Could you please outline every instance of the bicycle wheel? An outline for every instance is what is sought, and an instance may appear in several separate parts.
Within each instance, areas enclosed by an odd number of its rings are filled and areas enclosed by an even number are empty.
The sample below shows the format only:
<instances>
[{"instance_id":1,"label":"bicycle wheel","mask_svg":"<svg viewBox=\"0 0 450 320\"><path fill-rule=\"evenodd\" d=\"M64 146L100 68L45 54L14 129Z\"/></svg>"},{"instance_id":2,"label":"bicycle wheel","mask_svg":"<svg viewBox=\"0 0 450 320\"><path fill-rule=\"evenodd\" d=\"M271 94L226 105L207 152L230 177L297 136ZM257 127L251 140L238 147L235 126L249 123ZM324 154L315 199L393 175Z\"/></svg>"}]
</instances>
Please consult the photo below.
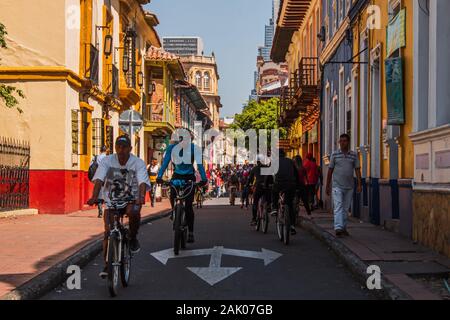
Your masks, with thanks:
<instances>
[{"instance_id":1,"label":"bicycle wheel","mask_svg":"<svg viewBox=\"0 0 450 320\"><path fill-rule=\"evenodd\" d=\"M283 241L285 245L287 245L289 244L290 236L290 229L291 225L290 221L289 208L286 204L284 207L284 217L283 236Z\"/></svg>"},{"instance_id":2,"label":"bicycle wheel","mask_svg":"<svg viewBox=\"0 0 450 320\"><path fill-rule=\"evenodd\" d=\"M261 229L262 223L262 212L263 200L261 197L258 202L257 211L256 225L255 227L256 231L259 231Z\"/></svg>"},{"instance_id":3,"label":"bicycle wheel","mask_svg":"<svg viewBox=\"0 0 450 320\"><path fill-rule=\"evenodd\" d=\"M120 268L120 273L122 285L124 287L128 287L130 279L131 269L131 251L129 243L128 232L125 235L122 246L122 253L121 251L122 256Z\"/></svg>"},{"instance_id":4,"label":"bicycle wheel","mask_svg":"<svg viewBox=\"0 0 450 320\"><path fill-rule=\"evenodd\" d=\"M266 234L268 230L269 222L269 214L267 206L267 203L264 204L263 217L263 230L262 230L264 234Z\"/></svg>"},{"instance_id":5,"label":"bicycle wheel","mask_svg":"<svg viewBox=\"0 0 450 320\"><path fill-rule=\"evenodd\" d=\"M181 205L177 205L175 209L174 230L174 254L177 255L179 254L180 246L181 246L182 234L182 224L181 222L182 216L181 214L183 209Z\"/></svg>"},{"instance_id":6,"label":"bicycle wheel","mask_svg":"<svg viewBox=\"0 0 450 320\"><path fill-rule=\"evenodd\" d=\"M284 206L280 206L278 210L276 223L277 229L277 234L280 241L284 241L284 220L284 216L283 209L284 211Z\"/></svg>"},{"instance_id":7,"label":"bicycle wheel","mask_svg":"<svg viewBox=\"0 0 450 320\"><path fill-rule=\"evenodd\" d=\"M187 237L188 233L188 229L187 225L186 216L185 210L182 210L181 213L181 239L180 246L182 250L186 249Z\"/></svg>"},{"instance_id":8,"label":"bicycle wheel","mask_svg":"<svg viewBox=\"0 0 450 320\"><path fill-rule=\"evenodd\" d=\"M119 255L120 243L118 235L114 233L114 234L110 235L108 243L107 261L108 275L107 284L108 282L108 289L111 297L115 297L117 295L118 291L120 272L120 257Z\"/></svg>"}]
</instances>

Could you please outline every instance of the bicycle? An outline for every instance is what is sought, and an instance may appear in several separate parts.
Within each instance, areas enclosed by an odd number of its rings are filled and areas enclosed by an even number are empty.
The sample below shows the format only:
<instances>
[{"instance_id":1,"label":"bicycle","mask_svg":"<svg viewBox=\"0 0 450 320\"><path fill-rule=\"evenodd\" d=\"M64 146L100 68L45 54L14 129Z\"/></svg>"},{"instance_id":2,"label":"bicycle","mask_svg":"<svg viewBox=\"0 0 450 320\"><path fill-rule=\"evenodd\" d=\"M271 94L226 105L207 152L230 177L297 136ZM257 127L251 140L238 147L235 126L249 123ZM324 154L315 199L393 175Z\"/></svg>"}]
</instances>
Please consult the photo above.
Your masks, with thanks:
<instances>
[{"instance_id":1,"label":"bicycle","mask_svg":"<svg viewBox=\"0 0 450 320\"><path fill-rule=\"evenodd\" d=\"M186 217L184 201L191 193L198 184L191 180L186 181L184 180L172 180L168 182L164 180L163 184L170 187L171 192L175 192L175 201L172 213L173 224L174 238L174 254L178 256L180 248L185 249L186 248L188 229Z\"/></svg>"},{"instance_id":2,"label":"bicycle","mask_svg":"<svg viewBox=\"0 0 450 320\"><path fill-rule=\"evenodd\" d=\"M277 233L279 238L285 245L289 245L289 240L291 224L289 212L289 206L285 202L285 194L282 190L279 195L279 202L277 214L276 219Z\"/></svg>"},{"instance_id":3,"label":"bicycle","mask_svg":"<svg viewBox=\"0 0 450 320\"><path fill-rule=\"evenodd\" d=\"M265 234L266 234L268 230L269 220L269 216L268 205L265 194L261 196L258 202L257 212L257 216L256 231L260 231L260 230Z\"/></svg>"},{"instance_id":4,"label":"bicycle","mask_svg":"<svg viewBox=\"0 0 450 320\"><path fill-rule=\"evenodd\" d=\"M119 281L119 276L123 287L128 287L131 273L131 261L132 257L130 245L129 229L123 223L126 208L129 204L134 202L134 198L130 196L122 200L112 202L112 208L109 209L109 213L114 216L108 237L106 260L108 273L107 282L108 289L111 297L115 297L118 293Z\"/></svg>"}]
</instances>

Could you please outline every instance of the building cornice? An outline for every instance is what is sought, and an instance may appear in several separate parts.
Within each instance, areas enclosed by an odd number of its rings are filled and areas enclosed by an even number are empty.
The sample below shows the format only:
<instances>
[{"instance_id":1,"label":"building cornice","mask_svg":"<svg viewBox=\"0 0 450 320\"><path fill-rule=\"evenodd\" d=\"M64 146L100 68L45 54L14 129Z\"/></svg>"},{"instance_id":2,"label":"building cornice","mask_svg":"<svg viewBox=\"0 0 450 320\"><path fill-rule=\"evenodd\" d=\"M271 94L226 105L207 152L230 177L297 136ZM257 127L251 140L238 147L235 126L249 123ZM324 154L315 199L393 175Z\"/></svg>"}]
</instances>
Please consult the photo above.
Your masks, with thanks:
<instances>
[{"instance_id":1,"label":"building cornice","mask_svg":"<svg viewBox=\"0 0 450 320\"><path fill-rule=\"evenodd\" d=\"M29 66L23 67L17 66L0 66L0 80L17 81L17 80L24 81L65 81L76 90L80 92L85 89L91 97L104 104L108 99L108 95L104 93L101 89L96 86L93 86L91 81L82 77L74 71L61 66ZM114 109L118 109L121 105L113 99L109 99L111 105Z\"/></svg>"},{"instance_id":2,"label":"building cornice","mask_svg":"<svg viewBox=\"0 0 450 320\"><path fill-rule=\"evenodd\" d=\"M410 133L409 137L413 143L428 142L431 140L433 140L441 138L450 136L450 124L449 124L435 128L428 129L423 131Z\"/></svg>"},{"instance_id":3,"label":"building cornice","mask_svg":"<svg viewBox=\"0 0 450 320\"><path fill-rule=\"evenodd\" d=\"M35 81L66 81L72 86L77 89L81 89L88 81L79 76L78 74L73 71L62 66L28 66L24 67L16 66L13 67L9 66L0 66L0 80L7 80L12 81L16 80Z\"/></svg>"},{"instance_id":4,"label":"building cornice","mask_svg":"<svg viewBox=\"0 0 450 320\"><path fill-rule=\"evenodd\" d=\"M344 38L345 37L347 28L349 28L350 24L349 18L347 16L346 18L342 23L337 32L336 32L323 50L319 58L320 62L322 65L330 60L331 56L332 56L339 45Z\"/></svg>"}]
</instances>

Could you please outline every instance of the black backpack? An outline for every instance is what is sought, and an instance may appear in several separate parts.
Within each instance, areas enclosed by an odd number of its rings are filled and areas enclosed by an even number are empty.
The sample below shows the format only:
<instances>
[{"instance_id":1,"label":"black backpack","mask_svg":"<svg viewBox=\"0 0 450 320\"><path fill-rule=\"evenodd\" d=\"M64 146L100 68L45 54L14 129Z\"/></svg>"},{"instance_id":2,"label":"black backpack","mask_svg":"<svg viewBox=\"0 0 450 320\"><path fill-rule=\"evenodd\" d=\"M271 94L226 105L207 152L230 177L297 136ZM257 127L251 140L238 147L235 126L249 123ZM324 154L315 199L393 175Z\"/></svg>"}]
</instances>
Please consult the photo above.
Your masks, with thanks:
<instances>
[{"instance_id":1,"label":"black backpack","mask_svg":"<svg viewBox=\"0 0 450 320\"><path fill-rule=\"evenodd\" d=\"M99 165L97 160L97 156L95 156L94 159L93 163L90 166L88 170L88 179L92 182L95 175L97 169Z\"/></svg>"}]
</instances>

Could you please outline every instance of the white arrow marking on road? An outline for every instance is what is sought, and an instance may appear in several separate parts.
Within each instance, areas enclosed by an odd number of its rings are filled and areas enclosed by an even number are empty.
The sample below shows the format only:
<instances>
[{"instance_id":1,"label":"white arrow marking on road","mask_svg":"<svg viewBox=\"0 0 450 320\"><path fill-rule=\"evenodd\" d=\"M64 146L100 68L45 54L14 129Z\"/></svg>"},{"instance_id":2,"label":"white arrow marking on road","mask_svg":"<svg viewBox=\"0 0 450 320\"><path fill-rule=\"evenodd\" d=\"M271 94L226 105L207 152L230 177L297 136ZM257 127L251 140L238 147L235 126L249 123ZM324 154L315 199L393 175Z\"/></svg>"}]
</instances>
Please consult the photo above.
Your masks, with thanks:
<instances>
[{"instance_id":1,"label":"white arrow marking on road","mask_svg":"<svg viewBox=\"0 0 450 320\"><path fill-rule=\"evenodd\" d=\"M173 251L173 249L169 249L160 251L159 252L151 253L151 255L163 264L166 265L169 259L174 258L179 258L196 256L211 255L214 249L215 248L210 248L212 249L201 249L197 250L181 251L180 250L179 255L175 255Z\"/></svg>"},{"instance_id":2,"label":"white arrow marking on road","mask_svg":"<svg viewBox=\"0 0 450 320\"><path fill-rule=\"evenodd\" d=\"M224 247L214 247L212 253L209 267L188 267L187 269L194 273L203 280L212 286L221 281L225 279L238 271L243 268L239 267L233 267L229 268L225 267L221 267L221 259Z\"/></svg>"},{"instance_id":3,"label":"white arrow marking on road","mask_svg":"<svg viewBox=\"0 0 450 320\"><path fill-rule=\"evenodd\" d=\"M262 248L261 252L253 251L242 250L230 249L224 249L222 253L225 255L229 255L236 256L251 258L264 260L264 265L266 266L280 257L282 254L269 250Z\"/></svg>"},{"instance_id":4,"label":"white arrow marking on road","mask_svg":"<svg viewBox=\"0 0 450 320\"><path fill-rule=\"evenodd\" d=\"M174 258L179 258L195 256L211 255L210 263L209 267L188 267L187 269L194 273L203 280L212 286L230 276L243 268L241 267L221 267L221 261L222 255L229 255L249 258L260 259L264 261L264 265L266 266L280 257L282 254L262 248L261 252L244 250L231 249L227 249L223 247L214 247L210 249L203 249L184 251L180 251L180 255L174 255L173 249L168 249L150 254L163 264L166 265L169 259Z\"/></svg>"}]
</instances>

